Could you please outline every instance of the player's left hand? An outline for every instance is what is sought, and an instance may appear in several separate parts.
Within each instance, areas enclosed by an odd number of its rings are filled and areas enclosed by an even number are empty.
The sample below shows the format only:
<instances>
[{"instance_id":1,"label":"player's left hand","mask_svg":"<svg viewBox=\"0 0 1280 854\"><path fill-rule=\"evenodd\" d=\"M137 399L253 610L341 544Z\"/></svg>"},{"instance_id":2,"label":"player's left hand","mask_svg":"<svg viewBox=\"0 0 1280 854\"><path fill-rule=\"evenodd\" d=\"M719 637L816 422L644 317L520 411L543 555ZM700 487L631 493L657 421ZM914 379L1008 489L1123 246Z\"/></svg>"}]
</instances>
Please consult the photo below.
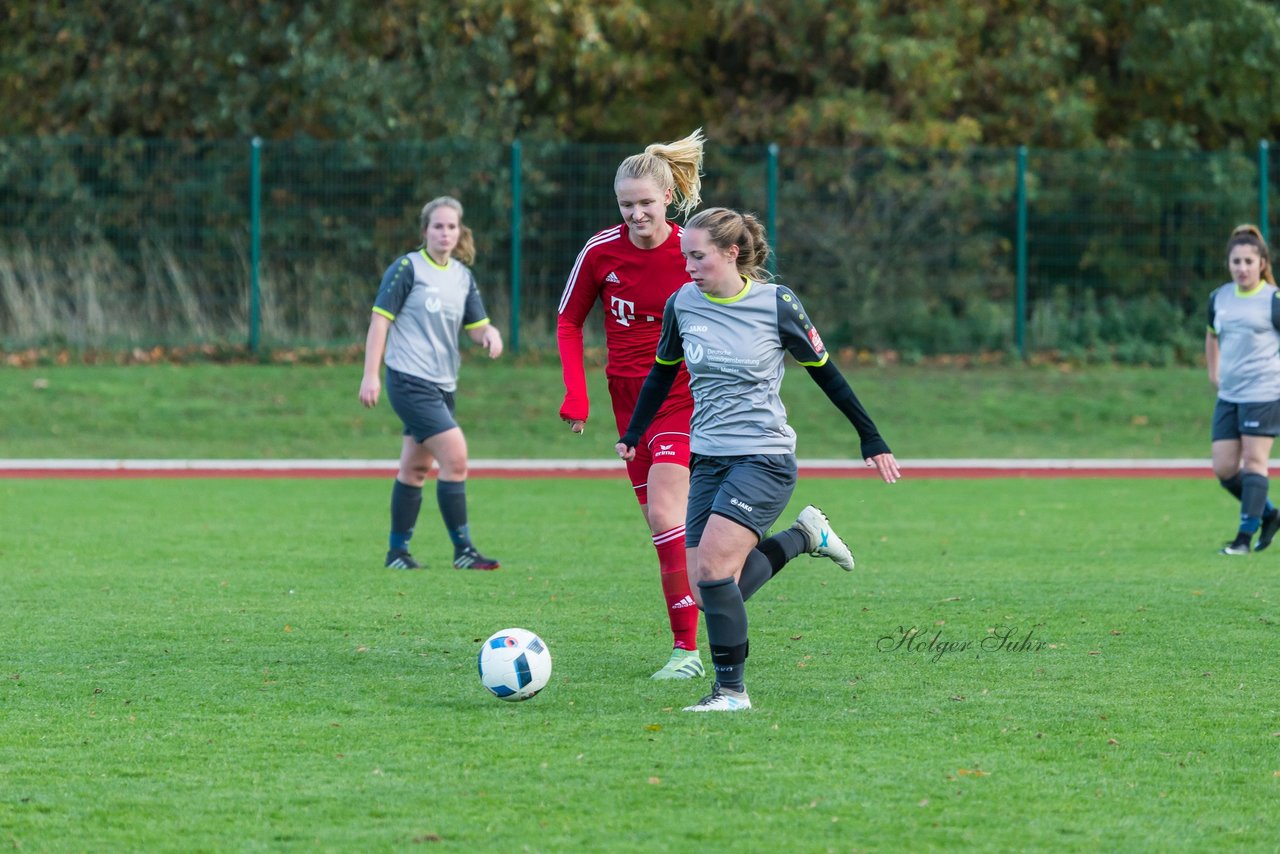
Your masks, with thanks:
<instances>
[{"instance_id":1,"label":"player's left hand","mask_svg":"<svg viewBox=\"0 0 1280 854\"><path fill-rule=\"evenodd\" d=\"M615 450L621 459L628 462L632 461L635 457L635 448L623 442L618 442L615 446Z\"/></svg>"},{"instance_id":2,"label":"player's left hand","mask_svg":"<svg viewBox=\"0 0 1280 854\"><path fill-rule=\"evenodd\" d=\"M875 467L884 482L891 484L896 482L902 476L897 461L892 453L883 453L865 460L867 467Z\"/></svg>"},{"instance_id":3,"label":"player's left hand","mask_svg":"<svg viewBox=\"0 0 1280 854\"><path fill-rule=\"evenodd\" d=\"M501 335L495 326L491 325L485 329L482 345L486 348L491 359L496 359L502 354L504 345Z\"/></svg>"}]
</instances>

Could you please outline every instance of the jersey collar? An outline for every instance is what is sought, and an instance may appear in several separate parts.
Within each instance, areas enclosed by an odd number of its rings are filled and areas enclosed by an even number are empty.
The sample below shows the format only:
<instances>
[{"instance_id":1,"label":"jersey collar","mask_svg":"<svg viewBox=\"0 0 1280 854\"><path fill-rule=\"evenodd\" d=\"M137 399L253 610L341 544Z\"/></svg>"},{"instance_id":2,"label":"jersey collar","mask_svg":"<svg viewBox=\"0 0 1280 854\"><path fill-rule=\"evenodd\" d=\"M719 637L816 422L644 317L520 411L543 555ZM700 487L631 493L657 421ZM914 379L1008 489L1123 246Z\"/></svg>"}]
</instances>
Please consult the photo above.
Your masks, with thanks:
<instances>
[{"instance_id":1,"label":"jersey collar","mask_svg":"<svg viewBox=\"0 0 1280 854\"><path fill-rule=\"evenodd\" d=\"M745 298L752 288L753 282L745 276L741 277L744 284L743 289L733 296L721 298L712 296L704 293L703 296L708 300L714 303L721 304L730 304Z\"/></svg>"}]
</instances>

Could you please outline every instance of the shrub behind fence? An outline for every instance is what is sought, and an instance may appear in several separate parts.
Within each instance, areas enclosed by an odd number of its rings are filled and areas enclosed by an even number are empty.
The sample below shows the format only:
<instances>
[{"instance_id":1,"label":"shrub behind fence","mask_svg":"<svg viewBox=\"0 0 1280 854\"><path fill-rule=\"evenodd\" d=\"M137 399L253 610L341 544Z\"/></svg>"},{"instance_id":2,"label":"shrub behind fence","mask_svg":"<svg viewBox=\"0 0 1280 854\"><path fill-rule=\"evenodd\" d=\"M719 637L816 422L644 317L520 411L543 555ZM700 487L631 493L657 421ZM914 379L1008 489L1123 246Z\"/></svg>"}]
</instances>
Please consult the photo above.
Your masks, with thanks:
<instances>
[{"instance_id":1,"label":"shrub behind fence","mask_svg":"<svg viewBox=\"0 0 1280 854\"><path fill-rule=\"evenodd\" d=\"M510 147L472 145L465 140L381 143L296 141L252 143L0 137L0 344L9 349L31 346L103 348L161 345L343 346L361 342L381 272L396 256L418 246L417 213L425 201L444 192L461 198L480 250L475 269L494 319L525 348L553 347L556 306L568 272L587 238L618 220L611 184L617 164L639 146L527 143ZM715 146L707 149L703 203L752 210L770 224L779 278L799 289L832 346L900 353L905 359L942 353L1055 350L1080 358L1166 363L1194 359L1200 351L1206 295L1227 277L1223 249L1231 226L1249 220L1267 227L1277 167L1272 151L1203 153L977 150L961 152Z\"/></svg>"}]
</instances>

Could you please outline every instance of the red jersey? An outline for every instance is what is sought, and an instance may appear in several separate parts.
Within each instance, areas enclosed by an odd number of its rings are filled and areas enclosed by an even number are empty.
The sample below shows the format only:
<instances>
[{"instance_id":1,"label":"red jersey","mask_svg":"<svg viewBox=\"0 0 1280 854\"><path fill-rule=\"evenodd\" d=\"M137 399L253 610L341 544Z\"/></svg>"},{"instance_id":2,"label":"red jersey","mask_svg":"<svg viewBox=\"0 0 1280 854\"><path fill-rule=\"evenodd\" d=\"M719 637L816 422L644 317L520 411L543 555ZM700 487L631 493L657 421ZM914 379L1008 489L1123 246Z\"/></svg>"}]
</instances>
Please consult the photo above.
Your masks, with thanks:
<instances>
[{"instance_id":1,"label":"red jersey","mask_svg":"<svg viewBox=\"0 0 1280 854\"><path fill-rule=\"evenodd\" d=\"M566 393L560 416L565 419L586 420L590 411L583 362L583 325L597 299L604 308L605 337L608 355L606 373L609 377L646 377L652 367L661 331L663 311L668 298L689 280L680 248L681 226L668 220L672 232L662 244L651 249L640 249L630 240L626 223L621 223L593 236L579 253L559 305L557 336ZM688 395L687 374L682 366L670 396Z\"/></svg>"}]
</instances>

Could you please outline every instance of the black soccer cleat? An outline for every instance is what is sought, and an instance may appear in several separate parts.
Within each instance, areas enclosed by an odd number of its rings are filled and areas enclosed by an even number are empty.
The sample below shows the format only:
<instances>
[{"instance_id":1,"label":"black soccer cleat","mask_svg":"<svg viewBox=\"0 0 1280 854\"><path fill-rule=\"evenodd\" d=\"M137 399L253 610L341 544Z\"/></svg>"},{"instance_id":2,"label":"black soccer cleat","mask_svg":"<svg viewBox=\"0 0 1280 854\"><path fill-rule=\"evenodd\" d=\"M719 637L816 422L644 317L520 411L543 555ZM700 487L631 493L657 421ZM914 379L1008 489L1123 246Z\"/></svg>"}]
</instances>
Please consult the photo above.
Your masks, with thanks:
<instances>
[{"instance_id":1,"label":"black soccer cleat","mask_svg":"<svg viewBox=\"0 0 1280 854\"><path fill-rule=\"evenodd\" d=\"M501 565L498 560L484 556L473 546L468 546L456 554L453 563L454 567L460 569L485 570L497 570Z\"/></svg>"},{"instance_id":2,"label":"black soccer cleat","mask_svg":"<svg viewBox=\"0 0 1280 854\"><path fill-rule=\"evenodd\" d=\"M1245 556L1250 554L1252 550L1250 545L1251 535L1242 532L1237 534L1236 538L1230 543L1226 544L1218 553L1224 555Z\"/></svg>"},{"instance_id":3,"label":"black soccer cleat","mask_svg":"<svg viewBox=\"0 0 1280 854\"><path fill-rule=\"evenodd\" d=\"M402 550L388 552L384 566L388 568L412 570L422 568L420 564L416 561L408 551Z\"/></svg>"},{"instance_id":4,"label":"black soccer cleat","mask_svg":"<svg viewBox=\"0 0 1280 854\"><path fill-rule=\"evenodd\" d=\"M1264 550L1269 547L1278 531L1280 531L1280 509L1273 509L1272 513L1268 516L1264 516L1262 522L1257 542L1254 547L1254 551L1259 552Z\"/></svg>"}]
</instances>

